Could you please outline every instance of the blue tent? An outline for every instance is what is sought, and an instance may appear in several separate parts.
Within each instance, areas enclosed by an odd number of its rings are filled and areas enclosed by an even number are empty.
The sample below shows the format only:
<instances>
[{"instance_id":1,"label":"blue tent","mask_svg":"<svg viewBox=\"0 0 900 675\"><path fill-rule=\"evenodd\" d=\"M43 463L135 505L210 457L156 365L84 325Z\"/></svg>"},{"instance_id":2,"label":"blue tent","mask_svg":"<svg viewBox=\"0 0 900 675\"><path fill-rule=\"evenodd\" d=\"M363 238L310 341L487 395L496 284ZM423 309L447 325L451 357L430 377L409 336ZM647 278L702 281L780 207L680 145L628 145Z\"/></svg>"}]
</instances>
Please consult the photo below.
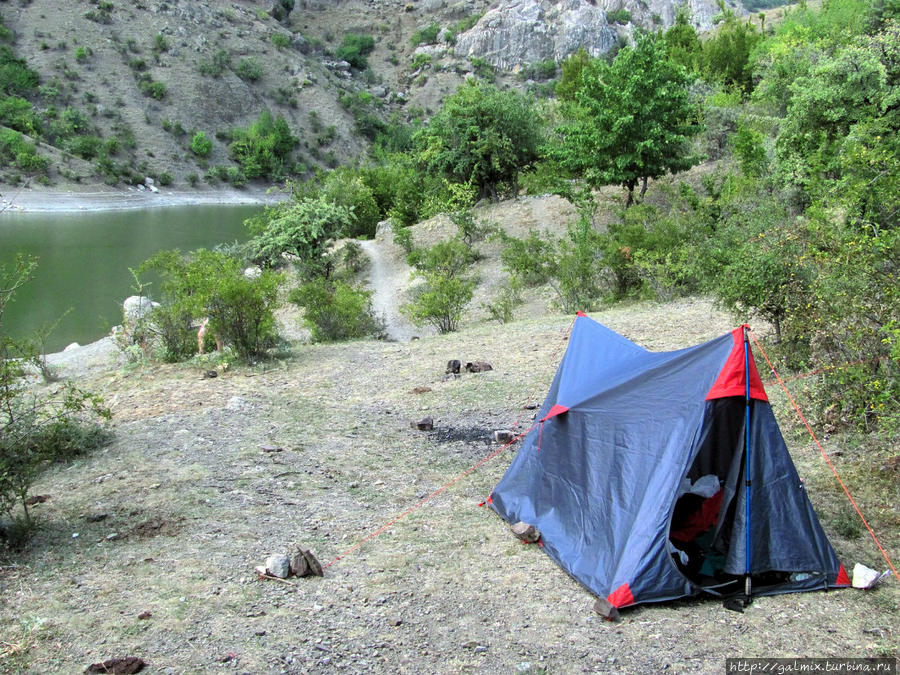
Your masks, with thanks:
<instances>
[{"instance_id":1,"label":"blue tent","mask_svg":"<svg viewBox=\"0 0 900 675\"><path fill-rule=\"evenodd\" d=\"M671 352L650 352L580 313L573 324L569 344L534 426L488 502L510 524L522 521L540 529L542 549L583 585L615 607L670 600L703 592L725 596L750 591L757 595L849 586L849 580L820 525L783 440L749 350L744 326L702 345Z\"/></svg>"}]
</instances>

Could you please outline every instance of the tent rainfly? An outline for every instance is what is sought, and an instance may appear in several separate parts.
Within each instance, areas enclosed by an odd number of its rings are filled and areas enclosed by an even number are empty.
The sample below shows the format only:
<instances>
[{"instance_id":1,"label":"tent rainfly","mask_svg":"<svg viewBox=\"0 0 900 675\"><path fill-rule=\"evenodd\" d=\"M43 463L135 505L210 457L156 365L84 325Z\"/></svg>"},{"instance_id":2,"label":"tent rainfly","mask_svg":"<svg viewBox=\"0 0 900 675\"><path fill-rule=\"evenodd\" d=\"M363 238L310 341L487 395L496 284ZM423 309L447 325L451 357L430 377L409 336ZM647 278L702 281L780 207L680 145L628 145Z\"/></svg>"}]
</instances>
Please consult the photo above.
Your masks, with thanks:
<instances>
[{"instance_id":1,"label":"tent rainfly","mask_svg":"<svg viewBox=\"0 0 900 675\"><path fill-rule=\"evenodd\" d=\"M539 528L543 550L577 580L615 608L706 593L724 597L745 595L745 605L752 596L849 586L850 581L820 525L780 433L749 349L746 325L702 345L671 352L649 352L579 312L572 329L569 344L535 424L488 501L493 509L509 523L526 522Z\"/></svg>"}]
</instances>

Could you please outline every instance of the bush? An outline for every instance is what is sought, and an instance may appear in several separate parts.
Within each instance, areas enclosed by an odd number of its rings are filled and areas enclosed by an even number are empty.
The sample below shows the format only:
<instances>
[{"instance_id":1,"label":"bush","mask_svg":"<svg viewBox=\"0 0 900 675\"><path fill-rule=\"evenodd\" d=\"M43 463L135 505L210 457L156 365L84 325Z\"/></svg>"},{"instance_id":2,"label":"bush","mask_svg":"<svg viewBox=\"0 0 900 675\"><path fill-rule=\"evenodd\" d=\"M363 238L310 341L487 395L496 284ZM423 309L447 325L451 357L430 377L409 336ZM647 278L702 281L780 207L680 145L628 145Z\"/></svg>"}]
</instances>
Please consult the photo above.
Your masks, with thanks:
<instances>
[{"instance_id":1,"label":"bush","mask_svg":"<svg viewBox=\"0 0 900 675\"><path fill-rule=\"evenodd\" d=\"M356 68L362 70L367 67L367 56L374 48L374 38L369 35L349 33L344 36L341 44L337 49L335 53L336 57L349 63Z\"/></svg>"},{"instance_id":2,"label":"bush","mask_svg":"<svg viewBox=\"0 0 900 675\"><path fill-rule=\"evenodd\" d=\"M165 98L167 91L167 87L163 82L155 81L148 75L144 73L138 82L138 87L142 94L151 98L158 100Z\"/></svg>"},{"instance_id":3,"label":"bush","mask_svg":"<svg viewBox=\"0 0 900 675\"><path fill-rule=\"evenodd\" d=\"M538 231L532 229L524 239L512 237L501 231L499 236L503 246L501 253L501 261L508 274L514 279L519 280L526 285L531 286L539 285L549 282L555 270L555 242L549 232L542 236Z\"/></svg>"},{"instance_id":4,"label":"bush","mask_svg":"<svg viewBox=\"0 0 900 675\"><path fill-rule=\"evenodd\" d=\"M218 50L209 61L204 61L199 64L198 69L200 74L216 78L220 77L223 73L231 67L232 58L229 52L225 50Z\"/></svg>"},{"instance_id":5,"label":"bush","mask_svg":"<svg viewBox=\"0 0 900 675\"><path fill-rule=\"evenodd\" d=\"M434 44L437 40L440 30L440 25L437 23L433 23L428 26L414 32L411 38L411 43L412 47L416 47L421 44Z\"/></svg>"},{"instance_id":6,"label":"bush","mask_svg":"<svg viewBox=\"0 0 900 675\"><path fill-rule=\"evenodd\" d=\"M414 301L402 306L401 311L417 325L434 325L441 334L457 330L463 311L473 297L477 279L467 273L474 261L471 249L461 240L456 238L445 242L441 242L428 249L414 249L409 257L415 267L414 276L422 278L424 283L416 288Z\"/></svg>"},{"instance_id":7,"label":"bush","mask_svg":"<svg viewBox=\"0 0 900 675\"><path fill-rule=\"evenodd\" d=\"M280 281L276 274L266 271L256 279L245 278L240 261L224 253L200 249L187 256L175 251L162 251L141 265L139 273L153 271L161 277L161 306L153 311L149 328L160 340L164 359L180 360L197 352L196 330L192 324L203 317L209 318L209 332L233 349L238 358L249 361L261 357L276 342L274 311L277 306L277 291Z\"/></svg>"},{"instance_id":8,"label":"bush","mask_svg":"<svg viewBox=\"0 0 900 675\"><path fill-rule=\"evenodd\" d=\"M15 130L31 136L39 135L41 128L40 120L34 112L32 105L25 99L14 96L10 96L0 100L0 124Z\"/></svg>"},{"instance_id":9,"label":"bush","mask_svg":"<svg viewBox=\"0 0 900 675\"><path fill-rule=\"evenodd\" d=\"M383 320L374 316L371 301L372 292L362 290L342 281L332 282L323 278L318 278L303 285L292 292L289 297L292 302L304 308L304 324L310 329L313 342L332 342L367 337L385 338L385 325Z\"/></svg>"},{"instance_id":10,"label":"bush","mask_svg":"<svg viewBox=\"0 0 900 675\"><path fill-rule=\"evenodd\" d=\"M12 271L0 266L0 509L18 521L15 512L17 505L21 505L25 523L19 530L29 531L33 525L27 502L28 492L40 473L51 463L68 460L104 444L111 436L102 422L111 416L99 397L69 385L46 395L39 394L34 389L22 386L28 364L39 365L43 362L37 347L41 340L40 336L22 340L14 340L5 332L2 313L19 288L30 279L35 267L34 261L19 258Z\"/></svg>"},{"instance_id":11,"label":"bush","mask_svg":"<svg viewBox=\"0 0 900 675\"><path fill-rule=\"evenodd\" d=\"M276 267L285 263L285 255L293 257L307 278L321 274L328 265L326 254L328 246L338 232L351 226L353 216L349 209L334 204L323 197L319 196L312 198L301 198L266 208L263 214L247 221L248 228L256 234L248 243L249 254L254 263L266 267Z\"/></svg>"},{"instance_id":12,"label":"bush","mask_svg":"<svg viewBox=\"0 0 900 675\"><path fill-rule=\"evenodd\" d=\"M263 72L262 67L259 62L252 58L245 58L240 60L235 70L236 75L243 80L254 82L258 81L262 76Z\"/></svg>"},{"instance_id":13,"label":"bush","mask_svg":"<svg viewBox=\"0 0 900 675\"><path fill-rule=\"evenodd\" d=\"M620 24L628 24L631 20L631 13L625 9L617 9L619 10L607 11L606 14L607 20L609 24L617 23Z\"/></svg>"},{"instance_id":14,"label":"bush","mask_svg":"<svg viewBox=\"0 0 900 675\"><path fill-rule=\"evenodd\" d=\"M200 157L208 157L212 149L212 142L202 130L194 134L191 141L190 150L196 155Z\"/></svg>"},{"instance_id":15,"label":"bush","mask_svg":"<svg viewBox=\"0 0 900 675\"><path fill-rule=\"evenodd\" d=\"M328 174L322 187L321 193L328 201L346 208L355 216L345 229L336 234L341 237L371 237L375 235L377 223L381 220L381 212L374 198L373 192L364 182L357 171L350 169L338 169Z\"/></svg>"},{"instance_id":16,"label":"bush","mask_svg":"<svg viewBox=\"0 0 900 675\"><path fill-rule=\"evenodd\" d=\"M289 35L279 32L271 34L270 39L271 43L279 50L288 48L291 44L291 39Z\"/></svg>"},{"instance_id":17,"label":"bush","mask_svg":"<svg viewBox=\"0 0 900 675\"><path fill-rule=\"evenodd\" d=\"M18 169L30 173L44 173L49 165L49 160L38 155L35 145L25 140L21 133L10 129L0 129L0 160L5 163L15 165Z\"/></svg>"},{"instance_id":18,"label":"bush","mask_svg":"<svg viewBox=\"0 0 900 675\"><path fill-rule=\"evenodd\" d=\"M39 76L37 72L27 67L26 62L16 57L13 51L8 46L0 46L0 93L9 96L25 96L38 86Z\"/></svg>"},{"instance_id":19,"label":"bush","mask_svg":"<svg viewBox=\"0 0 900 675\"><path fill-rule=\"evenodd\" d=\"M260 178L279 179L286 174L286 162L298 141L291 133L288 124L282 117L275 118L267 111L263 111L255 123L246 128L238 128L231 131L232 141L229 147L230 155L240 166L248 179Z\"/></svg>"}]
</instances>

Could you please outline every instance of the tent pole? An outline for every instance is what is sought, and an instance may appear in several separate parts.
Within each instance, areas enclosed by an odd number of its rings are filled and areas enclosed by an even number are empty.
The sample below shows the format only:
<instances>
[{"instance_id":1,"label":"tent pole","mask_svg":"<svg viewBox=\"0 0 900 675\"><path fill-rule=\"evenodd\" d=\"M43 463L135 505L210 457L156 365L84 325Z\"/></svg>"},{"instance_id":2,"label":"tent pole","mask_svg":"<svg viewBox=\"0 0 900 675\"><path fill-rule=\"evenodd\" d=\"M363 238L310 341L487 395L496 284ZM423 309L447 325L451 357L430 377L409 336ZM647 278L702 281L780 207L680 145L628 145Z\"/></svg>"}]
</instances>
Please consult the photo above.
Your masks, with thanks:
<instances>
[{"instance_id":1,"label":"tent pole","mask_svg":"<svg viewBox=\"0 0 900 675\"><path fill-rule=\"evenodd\" d=\"M751 431L750 427L751 413L750 382L748 325L743 328L744 343L745 373L746 386L745 391L745 497L745 605L751 603L751 494L751 479L750 475L751 459Z\"/></svg>"}]
</instances>

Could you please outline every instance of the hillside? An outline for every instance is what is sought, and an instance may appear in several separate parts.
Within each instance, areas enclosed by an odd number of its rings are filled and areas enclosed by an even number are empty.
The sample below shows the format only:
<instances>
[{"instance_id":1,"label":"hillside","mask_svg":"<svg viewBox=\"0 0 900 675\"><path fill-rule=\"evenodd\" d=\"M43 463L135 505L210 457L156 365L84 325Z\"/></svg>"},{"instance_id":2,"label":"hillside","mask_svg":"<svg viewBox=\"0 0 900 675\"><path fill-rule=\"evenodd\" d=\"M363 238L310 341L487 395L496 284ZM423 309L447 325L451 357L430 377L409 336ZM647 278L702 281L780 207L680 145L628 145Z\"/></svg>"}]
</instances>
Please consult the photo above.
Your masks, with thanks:
<instances>
[{"instance_id":1,"label":"hillside","mask_svg":"<svg viewBox=\"0 0 900 675\"><path fill-rule=\"evenodd\" d=\"M40 140L39 153L50 161L49 174L31 179L32 186L107 183L112 185L141 184L148 175L163 185L194 188L244 182L225 170L235 166L227 150L234 129L248 127L266 110L284 119L299 142L286 169L300 176L317 167L330 168L361 158L381 124L427 118L466 77L491 77L516 87L533 88L554 74L546 68L583 46L596 56L627 40L636 26L665 27L675 20L671 2L609 4L575 0L560 3L423 0L418 2L346 0L331 2L301 1L286 16L281 3L214 0L199 2L148 0L134 3L33 1L0 5L8 47L36 73L40 83L24 95L34 105L38 122L16 126L28 136ZM346 34L371 37L372 51L354 66L339 57ZM709 28L716 3L700 0L689 4L699 28ZM9 165L0 175L0 191L8 191L28 178L28 172ZM212 144L207 155L191 151L194 133L203 132Z\"/></svg>"}]
</instances>

